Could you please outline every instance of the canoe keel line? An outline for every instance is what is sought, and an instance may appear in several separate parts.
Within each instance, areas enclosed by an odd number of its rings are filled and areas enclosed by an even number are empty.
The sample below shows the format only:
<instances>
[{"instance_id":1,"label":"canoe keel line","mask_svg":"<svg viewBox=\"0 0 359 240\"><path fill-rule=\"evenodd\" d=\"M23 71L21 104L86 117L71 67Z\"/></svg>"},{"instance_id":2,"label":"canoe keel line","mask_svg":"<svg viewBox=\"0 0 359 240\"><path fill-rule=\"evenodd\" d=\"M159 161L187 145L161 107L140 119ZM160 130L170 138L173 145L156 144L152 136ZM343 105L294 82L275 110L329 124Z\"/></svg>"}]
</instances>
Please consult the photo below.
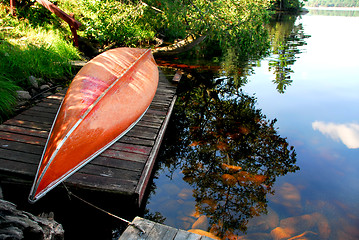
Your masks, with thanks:
<instances>
[{"instance_id":1,"label":"canoe keel line","mask_svg":"<svg viewBox=\"0 0 359 240\"><path fill-rule=\"evenodd\" d=\"M158 70L150 49L118 48L106 52L96 57L85 65L74 78L63 100L56 116L46 143L29 197L29 202L35 202L49 191L66 179L101 153L123 136L140 120L147 110L155 94L157 88L159 75Z\"/></svg>"}]
</instances>

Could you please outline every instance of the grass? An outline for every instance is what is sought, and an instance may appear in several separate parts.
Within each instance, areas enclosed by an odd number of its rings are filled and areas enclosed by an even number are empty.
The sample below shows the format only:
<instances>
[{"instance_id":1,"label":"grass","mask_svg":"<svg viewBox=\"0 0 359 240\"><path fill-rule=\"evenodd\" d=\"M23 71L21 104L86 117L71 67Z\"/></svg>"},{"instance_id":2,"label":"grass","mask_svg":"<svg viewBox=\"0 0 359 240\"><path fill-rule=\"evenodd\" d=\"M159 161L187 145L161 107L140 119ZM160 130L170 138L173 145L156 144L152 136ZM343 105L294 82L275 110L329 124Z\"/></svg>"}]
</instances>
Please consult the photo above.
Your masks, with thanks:
<instances>
[{"instance_id":1,"label":"grass","mask_svg":"<svg viewBox=\"0 0 359 240\"><path fill-rule=\"evenodd\" d=\"M13 111L13 107L16 102L16 90L19 90L19 87L14 83L8 79L5 78L1 76L0 79L0 122L2 122L3 118L5 118L9 116L9 114Z\"/></svg>"},{"instance_id":2,"label":"grass","mask_svg":"<svg viewBox=\"0 0 359 240\"><path fill-rule=\"evenodd\" d=\"M0 2L0 123L11 114L13 109L17 102L16 90L22 89L26 90L30 87L29 76L33 76L59 83L72 76L72 69L69 60L80 59L80 55L77 49L72 46L72 42L67 36L67 32L56 26L42 26L21 16L15 17L11 16L8 12L7 6Z\"/></svg>"}]
</instances>

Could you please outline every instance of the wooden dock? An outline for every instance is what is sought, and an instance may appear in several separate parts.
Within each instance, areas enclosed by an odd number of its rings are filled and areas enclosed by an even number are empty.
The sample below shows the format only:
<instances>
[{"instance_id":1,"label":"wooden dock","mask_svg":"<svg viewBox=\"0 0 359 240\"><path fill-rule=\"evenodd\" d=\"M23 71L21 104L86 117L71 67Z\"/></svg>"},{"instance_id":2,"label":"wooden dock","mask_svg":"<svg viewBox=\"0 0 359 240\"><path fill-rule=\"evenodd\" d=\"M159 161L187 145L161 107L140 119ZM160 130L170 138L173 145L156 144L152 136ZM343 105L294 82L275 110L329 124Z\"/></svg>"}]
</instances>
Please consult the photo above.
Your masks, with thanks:
<instances>
[{"instance_id":1,"label":"wooden dock","mask_svg":"<svg viewBox=\"0 0 359 240\"><path fill-rule=\"evenodd\" d=\"M126 229L120 237L119 240L145 240L143 239L152 240L212 240L214 239L203 235L201 235L190 232L184 230L178 229L154 222L138 217L133 220L132 224ZM143 230L144 232L140 231Z\"/></svg>"},{"instance_id":2,"label":"wooden dock","mask_svg":"<svg viewBox=\"0 0 359 240\"><path fill-rule=\"evenodd\" d=\"M67 185L82 189L120 194L132 197L140 206L142 201L170 116L176 99L176 86L170 82L160 69L160 76L159 85L154 99L147 112L135 127L108 149L66 180ZM34 106L0 125L0 180L12 178L33 180L51 127L57 111L65 92L60 92L48 97Z\"/></svg>"}]
</instances>

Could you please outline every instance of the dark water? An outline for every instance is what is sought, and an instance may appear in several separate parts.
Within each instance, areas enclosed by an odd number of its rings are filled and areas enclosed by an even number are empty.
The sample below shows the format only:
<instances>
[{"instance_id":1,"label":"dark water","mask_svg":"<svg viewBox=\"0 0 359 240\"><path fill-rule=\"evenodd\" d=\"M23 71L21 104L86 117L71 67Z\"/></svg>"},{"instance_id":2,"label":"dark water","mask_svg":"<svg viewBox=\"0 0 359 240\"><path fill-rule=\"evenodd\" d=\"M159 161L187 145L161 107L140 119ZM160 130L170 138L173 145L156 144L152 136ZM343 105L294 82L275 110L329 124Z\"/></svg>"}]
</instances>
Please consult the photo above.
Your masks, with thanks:
<instances>
[{"instance_id":1,"label":"dark water","mask_svg":"<svg viewBox=\"0 0 359 240\"><path fill-rule=\"evenodd\" d=\"M359 239L359 83L359 17L350 17L332 14L328 16L314 11L302 16L271 24L272 55L253 64L249 72L242 68L237 71L248 73L239 89L237 83L228 77L223 69L218 72L192 72L186 75L179 86L179 97L160 158L161 162L153 184L153 189L146 207L148 212L146 216L172 226L188 230L194 228L209 231L220 237L230 239L288 239L299 235L308 239Z\"/></svg>"}]
</instances>

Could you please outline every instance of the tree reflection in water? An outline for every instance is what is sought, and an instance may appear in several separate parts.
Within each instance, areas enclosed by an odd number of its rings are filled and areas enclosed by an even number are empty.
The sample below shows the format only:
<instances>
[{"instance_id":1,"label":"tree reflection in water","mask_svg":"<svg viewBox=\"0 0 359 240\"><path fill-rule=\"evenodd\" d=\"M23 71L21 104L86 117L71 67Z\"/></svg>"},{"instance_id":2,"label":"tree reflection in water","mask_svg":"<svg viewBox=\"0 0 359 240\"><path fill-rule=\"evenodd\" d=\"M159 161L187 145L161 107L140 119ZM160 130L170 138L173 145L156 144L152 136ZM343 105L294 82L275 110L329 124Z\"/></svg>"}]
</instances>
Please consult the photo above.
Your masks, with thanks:
<instances>
[{"instance_id":1,"label":"tree reflection in water","mask_svg":"<svg viewBox=\"0 0 359 240\"><path fill-rule=\"evenodd\" d=\"M271 52L272 54L269 60L269 70L272 70L275 75L275 79L272 81L276 84L278 92L283 93L285 92L287 86L291 85L293 81L291 78L290 74L293 73L292 67L298 58L301 51L299 47L306 45L305 39L310 37L310 35L306 35L303 28L302 24L294 24L299 16L282 14L276 14L273 18L269 25L269 30L271 42Z\"/></svg>"},{"instance_id":2,"label":"tree reflection in water","mask_svg":"<svg viewBox=\"0 0 359 240\"><path fill-rule=\"evenodd\" d=\"M180 91L172 121L177 122L171 125L171 132L167 134L166 145L161 154L162 164L173 172L177 169L181 169L185 179L193 188L193 195L196 200L196 213L206 215L209 219L210 224L209 231L225 239L235 234L246 231L246 224L250 218L266 213L267 201L266 195L274 193L272 188L277 176L281 176L300 169L296 164L296 156L294 148L289 146L285 138L279 136L275 127L276 120L269 120L255 107L256 99L243 93L240 88L231 86L234 79L226 78L214 78L213 73L192 74L187 76L177 89Z\"/></svg>"},{"instance_id":3,"label":"tree reflection in water","mask_svg":"<svg viewBox=\"0 0 359 240\"><path fill-rule=\"evenodd\" d=\"M223 51L221 61L211 61L220 64L221 71L216 72L190 72L181 81L178 87L178 98L171 121L174 121L167 131L167 138L160 157L162 166L167 168L170 174L180 169L183 174L183 179L192 186L195 202L196 216L205 215L209 220L209 231L224 239L230 239L246 231L248 220L255 216L267 214L267 194L274 194L273 186L277 177L300 169L296 164L296 156L294 148L289 145L286 139L279 136L275 127L276 120L268 120L260 109L256 109L256 99L242 92L240 88L248 82L247 77L253 73L253 67L264 57L268 56L265 50L266 42L264 37L256 40L264 47L258 54L251 52L238 52L237 48L233 47ZM304 34L302 25L296 25L296 16L277 16L277 21L273 21L268 25L269 37L271 44L269 66L276 76L273 81L279 93L284 93L286 89L292 82L290 75L293 71L292 67L301 52L299 48L306 44L304 40L310 36ZM201 46L204 50L198 52L204 54L212 53L215 46L209 44ZM187 55L191 59L197 59L192 55ZM229 77L219 76L220 72ZM210 55L205 58L210 59Z\"/></svg>"}]
</instances>

